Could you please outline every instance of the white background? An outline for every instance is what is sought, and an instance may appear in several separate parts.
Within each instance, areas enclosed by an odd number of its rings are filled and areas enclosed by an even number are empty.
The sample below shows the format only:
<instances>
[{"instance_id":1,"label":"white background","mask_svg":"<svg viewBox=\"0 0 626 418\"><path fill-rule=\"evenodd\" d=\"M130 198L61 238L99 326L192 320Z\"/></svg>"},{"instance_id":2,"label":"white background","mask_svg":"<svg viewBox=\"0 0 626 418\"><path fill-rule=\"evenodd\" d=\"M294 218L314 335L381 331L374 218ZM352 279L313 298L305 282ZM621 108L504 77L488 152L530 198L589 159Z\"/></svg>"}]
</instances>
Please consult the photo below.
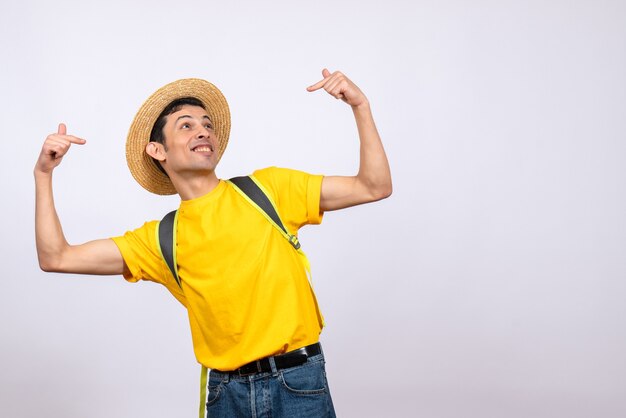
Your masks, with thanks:
<instances>
[{"instance_id":1,"label":"white background","mask_svg":"<svg viewBox=\"0 0 626 418\"><path fill-rule=\"evenodd\" d=\"M199 369L194 359L185 311L162 287L149 283L128 284L121 278L45 274L38 269L34 244L34 194L32 170L44 138L63 120L71 133L88 139L87 145L73 148L55 174L56 203L68 240L73 243L120 234L177 207L177 198L151 195L134 182L126 167L124 148L126 132L139 105L158 87L181 77L201 77L218 85L231 103L232 135L217 175L226 178L274 164L324 174L353 174L358 166L358 141L350 108L322 92L306 93L305 87L319 80L322 67L345 72L368 94L393 169L394 195L382 202L326 215L322 226L303 228L300 238L312 262L317 293L328 324L322 335L333 397L339 417L604 417L626 417L626 168L626 4L622 1L239 1L45 1L2 2L0 13L0 95L2 220L0 302L0 416L5 417L196 417Z\"/></svg>"}]
</instances>

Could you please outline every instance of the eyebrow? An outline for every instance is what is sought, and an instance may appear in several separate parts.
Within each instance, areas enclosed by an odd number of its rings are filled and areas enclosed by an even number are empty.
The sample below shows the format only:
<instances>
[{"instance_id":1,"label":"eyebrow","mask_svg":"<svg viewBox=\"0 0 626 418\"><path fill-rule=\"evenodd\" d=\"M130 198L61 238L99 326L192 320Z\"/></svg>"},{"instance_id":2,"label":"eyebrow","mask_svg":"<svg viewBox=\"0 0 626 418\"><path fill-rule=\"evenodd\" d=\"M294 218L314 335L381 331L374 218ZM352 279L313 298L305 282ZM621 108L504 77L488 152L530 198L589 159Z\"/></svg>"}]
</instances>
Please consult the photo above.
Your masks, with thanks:
<instances>
[{"instance_id":1,"label":"eyebrow","mask_svg":"<svg viewBox=\"0 0 626 418\"><path fill-rule=\"evenodd\" d=\"M192 118L192 116L190 115L180 115L176 120L177 123L180 119L187 118ZM209 117L206 115L205 115L201 118L204 119L209 120L209 122L211 122Z\"/></svg>"}]
</instances>

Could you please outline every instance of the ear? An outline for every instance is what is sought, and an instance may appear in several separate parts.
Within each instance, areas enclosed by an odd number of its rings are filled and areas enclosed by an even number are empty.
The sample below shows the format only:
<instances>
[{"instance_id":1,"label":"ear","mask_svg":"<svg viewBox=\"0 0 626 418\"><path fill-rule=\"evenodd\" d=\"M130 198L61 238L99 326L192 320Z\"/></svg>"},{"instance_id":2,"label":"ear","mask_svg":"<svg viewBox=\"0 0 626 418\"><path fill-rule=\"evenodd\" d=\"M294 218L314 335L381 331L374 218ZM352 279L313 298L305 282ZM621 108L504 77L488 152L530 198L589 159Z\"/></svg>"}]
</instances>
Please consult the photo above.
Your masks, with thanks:
<instances>
[{"instance_id":1,"label":"ear","mask_svg":"<svg viewBox=\"0 0 626 418\"><path fill-rule=\"evenodd\" d=\"M165 161L165 157L166 155L163 144L162 144L155 142L148 142L145 149L146 153L151 157L159 161Z\"/></svg>"}]
</instances>

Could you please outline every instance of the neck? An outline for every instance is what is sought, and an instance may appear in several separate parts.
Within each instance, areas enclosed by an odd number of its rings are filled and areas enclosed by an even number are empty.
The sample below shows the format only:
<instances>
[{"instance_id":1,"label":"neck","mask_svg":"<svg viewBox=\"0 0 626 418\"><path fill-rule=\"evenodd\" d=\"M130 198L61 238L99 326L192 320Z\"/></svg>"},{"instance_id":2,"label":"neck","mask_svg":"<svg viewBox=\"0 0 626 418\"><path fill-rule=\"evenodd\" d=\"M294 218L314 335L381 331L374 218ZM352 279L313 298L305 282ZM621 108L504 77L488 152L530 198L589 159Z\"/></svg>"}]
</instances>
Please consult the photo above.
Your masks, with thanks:
<instances>
[{"instance_id":1,"label":"neck","mask_svg":"<svg viewBox=\"0 0 626 418\"><path fill-rule=\"evenodd\" d=\"M182 200L191 200L205 195L213 190L219 184L219 180L213 170L209 174L201 176L195 176L187 178L183 176L174 176L171 180L179 195Z\"/></svg>"}]
</instances>

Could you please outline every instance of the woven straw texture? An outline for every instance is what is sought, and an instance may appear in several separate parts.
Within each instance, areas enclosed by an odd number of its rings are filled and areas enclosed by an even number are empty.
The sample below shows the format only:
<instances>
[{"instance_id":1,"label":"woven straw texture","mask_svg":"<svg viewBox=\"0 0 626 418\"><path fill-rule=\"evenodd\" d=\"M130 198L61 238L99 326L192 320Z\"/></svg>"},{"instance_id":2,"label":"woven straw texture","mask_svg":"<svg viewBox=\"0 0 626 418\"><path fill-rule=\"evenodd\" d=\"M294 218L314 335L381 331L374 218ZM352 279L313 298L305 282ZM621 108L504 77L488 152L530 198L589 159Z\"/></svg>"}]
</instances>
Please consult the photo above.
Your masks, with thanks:
<instances>
[{"instance_id":1,"label":"woven straw texture","mask_svg":"<svg viewBox=\"0 0 626 418\"><path fill-rule=\"evenodd\" d=\"M168 177L157 168L156 164L145 151L146 145L149 141L151 130L159 115L168 104L177 99L185 97L193 97L203 102L213 125L219 142L218 149L218 161L227 147L230 131L230 113L227 101L219 89L212 84L202 79L189 78L175 81L160 88L146 100L137 113L130 127L126 144L126 159L131 173L137 182L148 191L161 195L167 195L176 194L176 190Z\"/></svg>"}]
</instances>

